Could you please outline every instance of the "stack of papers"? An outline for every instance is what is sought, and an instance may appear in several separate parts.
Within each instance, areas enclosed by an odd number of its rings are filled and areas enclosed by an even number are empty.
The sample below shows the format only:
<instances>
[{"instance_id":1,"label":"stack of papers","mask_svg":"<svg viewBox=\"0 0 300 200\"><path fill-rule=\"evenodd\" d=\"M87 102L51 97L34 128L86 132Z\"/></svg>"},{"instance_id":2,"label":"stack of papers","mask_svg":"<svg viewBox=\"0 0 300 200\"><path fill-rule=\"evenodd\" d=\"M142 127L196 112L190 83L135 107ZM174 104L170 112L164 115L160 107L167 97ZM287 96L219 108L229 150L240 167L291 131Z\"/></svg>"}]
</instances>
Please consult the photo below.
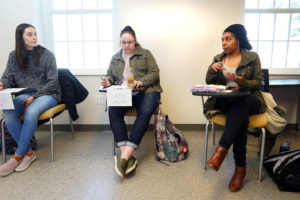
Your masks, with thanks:
<instances>
[{"instance_id":1,"label":"stack of papers","mask_svg":"<svg viewBox=\"0 0 300 200\"><path fill-rule=\"evenodd\" d=\"M226 90L226 86L224 85L197 85L193 87L189 90L192 92L218 92Z\"/></svg>"},{"instance_id":2,"label":"stack of papers","mask_svg":"<svg viewBox=\"0 0 300 200\"><path fill-rule=\"evenodd\" d=\"M127 89L127 86L116 85L112 85L112 86L105 88L108 90L120 90Z\"/></svg>"}]
</instances>

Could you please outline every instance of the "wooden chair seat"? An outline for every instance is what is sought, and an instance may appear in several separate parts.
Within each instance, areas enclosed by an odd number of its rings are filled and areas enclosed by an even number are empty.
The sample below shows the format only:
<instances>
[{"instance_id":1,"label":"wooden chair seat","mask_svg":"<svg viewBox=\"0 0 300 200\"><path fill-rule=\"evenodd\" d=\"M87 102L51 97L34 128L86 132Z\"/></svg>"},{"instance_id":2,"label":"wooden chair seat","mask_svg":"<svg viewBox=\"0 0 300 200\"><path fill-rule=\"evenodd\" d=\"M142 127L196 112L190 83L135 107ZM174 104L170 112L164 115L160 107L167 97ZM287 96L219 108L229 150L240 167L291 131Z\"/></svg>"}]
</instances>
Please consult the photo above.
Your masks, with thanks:
<instances>
[{"instance_id":1,"label":"wooden chair seat","mask_svg":"<svg viewBox=\"0 0 300 200\"><path fill-rule=\"evenodd\" d=\"M257 114L249 116L249 123L248 128L261 128L266 126L267 125L267 121L266 114L264 113L262 114ZM210 119L207 120L210 122L212 122L219 125L225 126L226 118L227 117L223 114L216 114L215 116Z\"/></svg>"},{"instance_id":2,"label":"wooden chair seat","mask_svg":"<svg viewBox=\"0 0 300 200\"><path fill-rule=\"evenodd\" d=\"M39 120L44 120L52 118L57 114L65 110L66 108L66 104L60 104L58 105L57 105L47 110L40 115L38 120L41 121ZM23 114L20 118L21 121L25 121L24 120L25 115Z\"/></svg>"}]
</instances>

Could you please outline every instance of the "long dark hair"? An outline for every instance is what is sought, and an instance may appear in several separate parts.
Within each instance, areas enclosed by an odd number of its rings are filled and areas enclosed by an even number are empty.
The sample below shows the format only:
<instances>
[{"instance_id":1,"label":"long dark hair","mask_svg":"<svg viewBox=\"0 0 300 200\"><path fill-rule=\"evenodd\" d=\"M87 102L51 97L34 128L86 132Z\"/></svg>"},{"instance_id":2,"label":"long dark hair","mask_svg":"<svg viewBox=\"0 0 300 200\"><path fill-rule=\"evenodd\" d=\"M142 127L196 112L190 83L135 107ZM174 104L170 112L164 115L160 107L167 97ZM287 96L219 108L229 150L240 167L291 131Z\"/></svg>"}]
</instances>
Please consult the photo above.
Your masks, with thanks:
<instances>
[{"instance_id":1,"label":"long dark hair","mask_svg":"<svg viewBox=\"0 0 300 200\"><path fill-rule=\"evenodd\" d=\"M121 31L120 36L120 38L123 34L127 33L131 35L132 35L132 36L135 40L135 47L141 46L140 45L137 41L135 31L130 27L132 26L125 26L125 28Z\"/></svg>"},{"instance_id":2,"label":"long dark hair","mask_svg":"<svg viewBox=\"0 0 300 200\"><path fill-rule=\"evenodd\" d=\"M29 24L24 23L17 26L15 34L15 54L17 62L19 67L24 70L28 68L28 58L26 55L26 51L24 39L23 37L24 31L26 28L31 27L35 29L35 27ZM34 61L35 66L38 66L39 65L40 55L44 52L45 48L39 45L33 49L34 53Z\"/></svg>"},{"instance_id":3,"label":"long dark hair","mask_svg":"<svg viewBox=\"0 0 300 200\"><path fill-rule=\"evenodd\" d=\"M227 32L231 32L236 38L239 42L239 48L242 49L247 50L251 50L252 48L252 47L248 40L247 36L247 32L245 28L242 24L233 24L225 29L223 33Z\"/></svg>"}]
</instances>

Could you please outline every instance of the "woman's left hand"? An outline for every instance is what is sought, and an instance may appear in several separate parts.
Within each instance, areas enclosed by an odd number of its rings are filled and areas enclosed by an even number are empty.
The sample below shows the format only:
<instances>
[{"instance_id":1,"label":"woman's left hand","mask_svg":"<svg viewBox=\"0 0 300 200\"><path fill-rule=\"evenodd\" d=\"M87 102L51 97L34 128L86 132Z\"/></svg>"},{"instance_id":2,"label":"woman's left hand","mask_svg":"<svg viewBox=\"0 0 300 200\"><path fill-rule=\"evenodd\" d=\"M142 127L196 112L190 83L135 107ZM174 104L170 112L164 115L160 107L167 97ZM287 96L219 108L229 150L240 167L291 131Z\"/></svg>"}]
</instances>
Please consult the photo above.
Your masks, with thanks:
<instances>
[{"instance_id":1,"label":"woman's left hand","mask_svg":"<svg viewBox=\"0 0 300 200\"><path fill-rule=\"evenodd\" d=\"M22 102L23 105L25 103L26 104L25 107L24 112L26 112L27 107L36 99L32 96L29 97Z\"/></svg>"},{"instance_id":2,"label":"woman's left hand","mask_svg":"<svg viewBox=\"0 0 300 200\"><path fill-rule=\"evenodd\" d=\"M228 72L227 75L228 77L239 85L243 85L245 81L245 73L242 74L242 76L237 76L233 73Z\"/></svg>"},{"instance_id":3,"label":"woman's left hand","mask_svg":"<svg viewBox=\"0 0 300 200\"><path fill-rule=\"evenodd\" d=\"M134 80L134 87L136 88L143 87L144 86L143 82Z\"/></svg>"}]
</instances>

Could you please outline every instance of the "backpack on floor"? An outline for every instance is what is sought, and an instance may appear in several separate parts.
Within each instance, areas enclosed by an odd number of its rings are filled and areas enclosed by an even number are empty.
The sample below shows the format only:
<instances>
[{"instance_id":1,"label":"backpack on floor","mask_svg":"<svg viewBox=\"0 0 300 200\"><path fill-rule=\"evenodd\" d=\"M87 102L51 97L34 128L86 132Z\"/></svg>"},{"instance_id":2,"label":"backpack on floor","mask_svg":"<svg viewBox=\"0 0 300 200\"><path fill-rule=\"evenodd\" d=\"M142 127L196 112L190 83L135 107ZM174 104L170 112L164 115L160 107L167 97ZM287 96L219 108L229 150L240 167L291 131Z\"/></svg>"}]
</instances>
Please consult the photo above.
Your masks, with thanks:
<instances>
[{"instance_id":1,"label":"backpack on floor","mask_svg":"<svg viewBox=\"0 0 300 200\"><path fill-rule=\"evenodd\" d=\"M269 156L264 159L264 166L277 185L280 190L285 191L291 191L300 192L300 149L296 149L296 150L287 151L277 154Z\"/></svg>"},{"instance_id":2,"label":"backpack on floor","mask_svg":"<svg viewBox=\"0 0 300 200\"><path fill-rule=\"evenodd\" d=\"M17 144L14 139L9 132L4 122L4 126L5 142L5 150L6 154L14 154L16 149L17 149ZM31 140L31 146L32 150L36 150L37 148L37 141L34 135L33 138ZM4 119L1 119L0 122L0 150L2 153L2 120Z\"/></svg>"},{"instance_id":3,"label":"backpack on floor","mask_svg":"<svg viewBox=\"0 0 300 200\"><path fill-rule=\"evenodd\" d=\"M187 158L188 153L189 145L185 137L181 132L181 131L175 128L175 127L170 120L169 121L168 115L163 114L159 108L159 110L155 120L155 157L158 161L165 160L173 162L183 160Z\"/></svg>"},{"instance_id":4,"label":"backpack on floor","mask_svg":"<svg viewBox=\"0 0 300 200\"><path fill-rule=\"evenodd\" d=\"M15 151L17 147L17 144L13 138L10 134L6 127L5 123L4 124L5 143L5 148L6 154L14 154ZM1 119L0 122L0 137L1 135L0 144L0 150L2 153L2 120L4 119Z\"/></svg>"}]
</instances>

